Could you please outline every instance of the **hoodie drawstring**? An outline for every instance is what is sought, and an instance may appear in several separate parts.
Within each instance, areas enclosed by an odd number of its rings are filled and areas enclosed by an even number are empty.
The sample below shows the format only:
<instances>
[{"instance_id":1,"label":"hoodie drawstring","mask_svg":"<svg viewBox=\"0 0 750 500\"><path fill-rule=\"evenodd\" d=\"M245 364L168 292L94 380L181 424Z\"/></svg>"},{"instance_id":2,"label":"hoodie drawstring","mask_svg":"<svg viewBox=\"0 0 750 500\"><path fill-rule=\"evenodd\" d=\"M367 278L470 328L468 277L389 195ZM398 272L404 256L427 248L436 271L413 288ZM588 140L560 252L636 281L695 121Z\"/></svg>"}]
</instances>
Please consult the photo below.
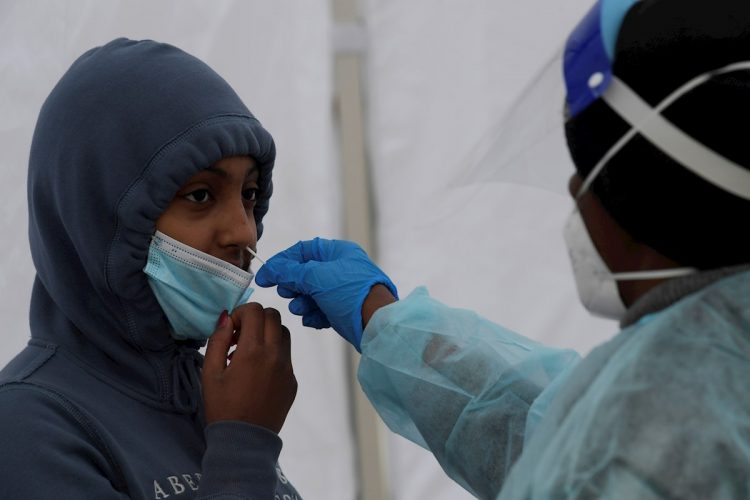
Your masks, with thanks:
<instances>
[{"instance_id":1,"label":"hoodie drawstring","mask_svg":"<svg viewBox=\"0 0 750 500\"><path fill-rule=\"evenodd\" d=\"M173 391L172 398L175 409L181 413L192 414L198 410L201 399L201 371L203 363L203 357L197 350L189 348L183 348L178 351L172 363Z\"/></svg>"}]
</instances>

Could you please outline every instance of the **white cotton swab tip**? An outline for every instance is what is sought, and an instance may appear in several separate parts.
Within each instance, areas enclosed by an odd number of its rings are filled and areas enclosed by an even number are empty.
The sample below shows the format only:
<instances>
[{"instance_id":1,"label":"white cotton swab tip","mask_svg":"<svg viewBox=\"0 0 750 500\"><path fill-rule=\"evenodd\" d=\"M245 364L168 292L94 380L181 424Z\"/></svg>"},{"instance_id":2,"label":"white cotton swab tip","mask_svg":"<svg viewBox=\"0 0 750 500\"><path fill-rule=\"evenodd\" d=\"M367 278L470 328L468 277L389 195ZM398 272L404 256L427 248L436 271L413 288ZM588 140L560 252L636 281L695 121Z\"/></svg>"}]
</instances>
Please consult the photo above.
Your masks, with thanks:
<instances>
[{"instance_id":1,"label":"white cotton swab tip","mask_svg":"<svg viewBox=\"0 0 750 500\"><path fill-rule=\"evenodd\" d=\"M247 248L247 249L253 257L263 264L264 265L267 263L261 258L257 255L257 254L252 248L248 247Z\"/></svg>"}]
</instances>

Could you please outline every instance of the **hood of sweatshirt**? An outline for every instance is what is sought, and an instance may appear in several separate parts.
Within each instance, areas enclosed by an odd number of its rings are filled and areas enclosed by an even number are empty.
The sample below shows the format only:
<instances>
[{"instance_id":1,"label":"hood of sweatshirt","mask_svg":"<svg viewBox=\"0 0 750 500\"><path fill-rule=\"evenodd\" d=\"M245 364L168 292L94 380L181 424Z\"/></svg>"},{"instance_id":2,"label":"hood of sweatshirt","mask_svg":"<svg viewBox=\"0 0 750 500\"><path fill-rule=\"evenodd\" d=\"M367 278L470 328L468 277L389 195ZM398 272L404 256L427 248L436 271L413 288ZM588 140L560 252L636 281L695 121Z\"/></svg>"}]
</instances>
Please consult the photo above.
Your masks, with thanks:
<instances>
[{"instance_id":1,"label":"hood of sweatshirt","mask_svg":"<svg viewBox=\"0 0 750 500\"><path fill-rule=\"evenodd\" d=\"M32 143L28 175L29 239L36 275L31 301L30 318L32 339L50 343L93 374L146 403L171 411L195 412L200 402L199 366L202 360L196 345L171 339L167 321L149 286L143 270L156 221L184 182L197 172L226 157L244 155L254 158L260 169L259 193L254 212L259 238L272 191L271 174L275 156L274 140L245 106L231 87L206 64L176 47L152 41L118 39L84 53L63 76L41 108Z\"/></svg>"}]
</instances>

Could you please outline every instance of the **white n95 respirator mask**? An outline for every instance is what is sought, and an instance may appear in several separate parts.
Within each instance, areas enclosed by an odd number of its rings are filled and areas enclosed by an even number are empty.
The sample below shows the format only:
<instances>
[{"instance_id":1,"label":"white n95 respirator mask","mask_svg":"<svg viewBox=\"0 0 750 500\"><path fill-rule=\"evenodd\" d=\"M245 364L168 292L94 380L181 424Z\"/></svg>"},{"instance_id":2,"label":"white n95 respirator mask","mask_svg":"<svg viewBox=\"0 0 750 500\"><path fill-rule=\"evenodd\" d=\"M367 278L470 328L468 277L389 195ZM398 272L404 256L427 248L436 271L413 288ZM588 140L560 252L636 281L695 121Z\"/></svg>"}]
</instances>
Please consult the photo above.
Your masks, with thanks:
<instances>
[{"instance_id":1,"label":"white n95 respirator mask","mask_svg":"<svg viewBox=\"0 0 750 500\"><path fill-rule=\"evenodd\" d=\"M255 275L220 259L192 248L156 230L150 245L147 262L144 271L148 277L148 282L157 300L170 323L172 337L181 340L187 339L204 340L209 339L215 328L217 319L223 310L231 311L236 307L247 302L254 290L250 285Z\"/></svg>"},{"instance_id":2,"label":"white n95 respirator mask","mask_svg":"<svg viewBox=\"0 0 750 500\"><path fill-rule=\"evenodd\" d=\"M619 293L617 281L628 281L671 278L688 275L696 271L691 268L682 268L616 273L611 272L597 250L586 228L579 211L575 209L565 225L564 236L572 266L579 297L584 307L593 315L614 320L621 320L627 309Z\"/></svg>"}]
</instances>

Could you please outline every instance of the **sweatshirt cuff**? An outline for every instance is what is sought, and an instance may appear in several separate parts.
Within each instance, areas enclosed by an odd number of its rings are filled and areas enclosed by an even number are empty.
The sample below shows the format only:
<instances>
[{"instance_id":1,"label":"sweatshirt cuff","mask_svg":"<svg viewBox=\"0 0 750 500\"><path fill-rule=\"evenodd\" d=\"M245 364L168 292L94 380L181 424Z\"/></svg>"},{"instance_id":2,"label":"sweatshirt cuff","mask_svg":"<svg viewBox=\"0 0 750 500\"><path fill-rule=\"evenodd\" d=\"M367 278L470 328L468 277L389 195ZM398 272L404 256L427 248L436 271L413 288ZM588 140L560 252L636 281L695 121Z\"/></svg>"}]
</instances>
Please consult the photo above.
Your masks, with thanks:
<instances>
[{"instance_id":1,"label":"sweatshirt cuff","mask_svg":"<svg viewBox=\"0 0 750 500\"><path fill-rule=\"evenodd\" d=\"M276 466L283 442L276 433L262 427L239 421L222 421L210 424L205 428L206 448L202 463L201 496L228 494L263 499L274 497L277 481Z\"/></svg>"}]
</instances>

